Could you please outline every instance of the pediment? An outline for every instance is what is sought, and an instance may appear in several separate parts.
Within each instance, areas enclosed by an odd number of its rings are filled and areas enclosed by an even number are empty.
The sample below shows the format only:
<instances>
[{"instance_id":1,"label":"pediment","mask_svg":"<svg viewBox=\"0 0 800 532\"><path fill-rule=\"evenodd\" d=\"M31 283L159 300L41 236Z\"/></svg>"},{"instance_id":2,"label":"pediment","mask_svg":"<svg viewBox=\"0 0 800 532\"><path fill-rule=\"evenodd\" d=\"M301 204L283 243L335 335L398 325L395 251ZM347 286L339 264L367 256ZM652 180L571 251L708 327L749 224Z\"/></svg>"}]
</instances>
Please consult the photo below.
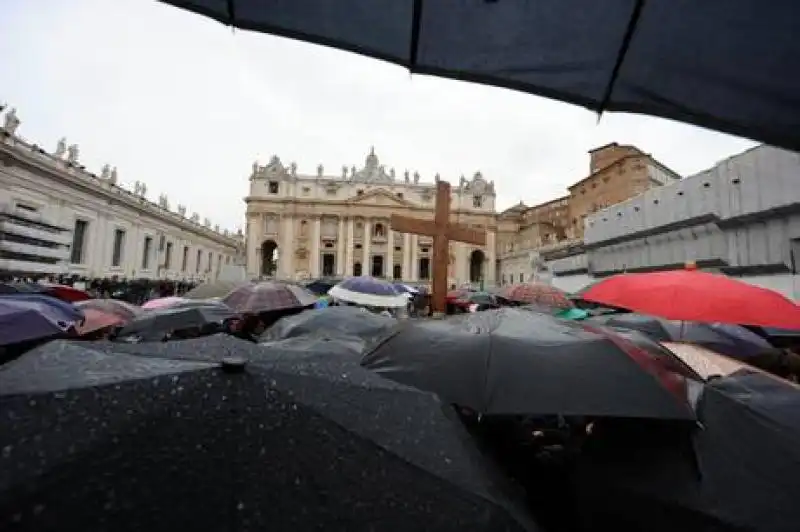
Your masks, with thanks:
<instances>
[{"instance_id":1,"label":"pediment","mask_svg":"<svg viewBox=\"0 0 800 532\"><path fill-rule=\"evenodd\" d=\"M355 205L383 206L392 207L402 206L403 207L410 207L414 205L411 202L392 193L383 189L376 189L357 196L354 196L347 200L348 203Z\"/></svg>"}]
</instances>

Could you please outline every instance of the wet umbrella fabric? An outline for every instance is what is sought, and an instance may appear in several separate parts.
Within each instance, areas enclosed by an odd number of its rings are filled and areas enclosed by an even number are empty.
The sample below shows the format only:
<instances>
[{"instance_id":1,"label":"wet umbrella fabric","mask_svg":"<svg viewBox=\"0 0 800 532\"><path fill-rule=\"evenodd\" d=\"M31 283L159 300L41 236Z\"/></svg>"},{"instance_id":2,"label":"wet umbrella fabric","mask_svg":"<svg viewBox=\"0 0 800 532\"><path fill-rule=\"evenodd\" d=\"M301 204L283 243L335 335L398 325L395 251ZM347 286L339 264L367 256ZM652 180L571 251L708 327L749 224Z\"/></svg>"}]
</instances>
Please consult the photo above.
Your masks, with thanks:
<instances>
[{"instance_id":1,"label":"wet umbrella fabric","mask_svg":"<svg viewBox=\"0 0 800 532\"><path fill-rule=\"evenodd\" d=\"M220 301L240 313L257 313L295 309L300 309L306 307L313 307L317 299L315 295L301 286L289 283L279 282L262 282L240 286L234 290Z\"/></svg>"},{"instance_id":2,"label":"wet umbrella fabric","mask_svg":"<svg viewBox=\"0 0 800 532\"><path fill-rule=\"evenodd\" d=\"M673 320L721 323L775 327L800 328L800 306L777 292L749 284L723 275L691 270L676 270L662 272L626 274L613 276L593 284L582 293L582 299L589 301Z\"/></svg>"},{"instance_id":3,"label":"wet umbrella fabric","mask_svg":"<svg viewBox=\"0 0 800 532\"><path fill-rule=\"evenodd\" d=\"M315 279L303 285L306 289L319 296L323 296L327 294L330 289L343 280L340 278L329 278L325 278Z\"/></svg>"},{"instance_id":4,"label":"wet umbrella fabric","mask_svg":"<svg viewBox=\"0 0 800 532\"><path fill-rule=\"evenodd\" d=\"M162 297L149 300L144 303L141 308L144 310L155 310L168 308L176 306L187 301L185 298L176 296L169 296L165 297Z\"/></svg>"},{"instance_id":5,"label":"wet umbrella fabric","mask_svg":"<svg viewBox=\"0 0 800 532\"><path fill-rule=\"evenodd\" d=\"M411 321L399 324L395 333L364 356L362 364L383 376L439 394L444 401L468 407L485 414L549 414L684 419L694 418L686 397L685 376L674 373L660 358L672 356L667 352L659 354L645 350L619 336L534 312L506 308L463 315L440 321Z\"/></svg>"},{"instance_id":6,"label":"wet umbrella fabric","mask_svg":"<svg viewBox=\"0 0 800 532\"><path fill-rule=\"evenodd\" d=\"M201 305L160 309L147 312L129 323L118 331L117 338L138 337L144 340L161 340L165 333L192 328L199 328L211 324L220 324L227 320L237 317L238 315L223 305L208 304Z\"/></svg>"},{"instance_id":7,"label":"wet umbrella fabric","mask_svg":"<svg viewBox=\"0 0 800 532\"><path fill-rule=\"evenodd\" d=\"M636 435L630 425L601 446L591 445L585 449L587 461L579 465L580 479L586 494L585 502L618 526L620 518L636 520L648 530L680 530L790 532L796 530L800 512L796 498L800 490L800 420L797 415L800 404L800 392L794 384L756 370L744 370L707 382L696 406L701 427L686 434L661 429L660 434L653 434L654 426ZM665 446L663 438L670 439Z\"/></svg>"},{"instance_id":8,"label":"wet umbrella fabric","mask_svg":"<svg viewBox=\"0 0 800 532\"><path fill-rule=\"evenodd\" d=\"M76 302L75 307L79 309L93 309L114 314L125 320L132 320L141 315L144 311L139 307L123 301L111 299L91 299L83 301Z\"/></svg>"},{"instance_id":9,"label":"wet umbrella fabric","mask_svg":"<svg viewBox=\"0 0 800 532\"><path fill-rule=\"evenodd\" d=\"M661 342L686 342L700 345L724 355L743 360L761 353L771 348L769 342L750 331L737 325L672 321L656 317L632 313L591 317L589 321L601 323L607 326L625 328L639 331Z\"/></svg>"},{"instance_id":10,"label":"wet umbrella fabric","mask_svg":"<svg viewBox=\"0 0 800 532\"><path fill-rule=\"evenodd\" d=\"M65 314L61 313L55 308L40 302L21 300L3 297L0 301L0 345L9 345L66 334L69 329L77 325L77 321L69 319Z\"/></svg>"},{"instance_id":11,"label":"wet umbrella fabric","mask_svg":"<svg viewBox=\"0 0 800 532\"><path fill-rule=\"evenodd\" d=\"M792 0L771 1L769 9L759 10L753 0L700 5L686 0L667 2L619 1L609 5L597 2L497 1L446 3L422 0L392 1L390 7L367 0L341 0L334 5L316 0L297 0L266 3L256 0L161 0L240 28L274 34L339 48L397 63L413 72L506 87L568 102L596 111L625 111L664 117L751 138L796 151L800 149L800 114L795 96L800 90L800 82L794 72L800 61L800 45L796 43L794 21L800 18L800 7ZM716 36L710 43L706 35Z\"/></svg>"},{"instance_id":12,"label":"wet umbrella fabric","mask_svg":"<svg viewBox=\"0 0 800 532\"><path fill-rule=\"evenodd\" d=\"M84 290L78 289L71 286L59 285L43 285L45 293L49 294L65 302L73 303L90 299L92 297Z\"/></svg>"},{"instance_id":13,"label":"wet umbrella fabric","mask_svg":"<svg viewBox=\"0 0 800 532\"><path fill-rule=\"evenodd\" d=\"M321 356L298 363L293 357L231 358L222 363L163 359L94 350L69 342L55 342L29 353L0 372L0 406L5 414L0 420L0 529L15 524L29 530L263 530L285 531L310 530L390 531L537 530L501 493L501 483L477 453L462 428L433 396L384 380L354 364Z\"/></svg>"},{"instance_id":14,"label":"wet umbrella fabric","mask_svg":"<svg viewBox=\"0 0 800 532\"><path fill-rule=\"evenodd\" d=\"M201 284L181 296L187 299L200 300L215 298L222 298L237 288L246 283L229 281L219 281L217 282Z\"/></svg>"},{"instance_id":15,"label":"wet umbrella fabric","mask_svg":"<svg viewBox=\"0 0 800 532\"><path fill-rule=\"evenodd\" d=\"M109 312L91 308L83 309L85 318L76 328L78 336L83 336L123 325L129 321L124 319L118 315Z\"/></svg>"},{"instance_id":16,"label":"wet umbrella fabric","mask_svg":"<svg viewBox=\"0 0 800 532\"><path fill-rule=\"evenodd\" d=\"M499 290L498 296L510 301L526 304L532 304L545 306L556 309L569 309L575 307L572 303L565 292L551 285L543 283L522 283L505 286Z\"/></svg>"},{"instance_id":17,"label":"wet umbrella fabric","mask_svg":"<svg viewBox=\"0 0 800 532\"><path fill-rule=\"evenodd\" d=\"M392 308L401 308L407 306L408 298L390 282L372 277L364 276L347 278L329 290L329 295L339 300L357 305Z\"/></svg>"},{"instance_id":18,"label":"wet umbrella fabric","mask_svg":"<svg viewBox=\"0 0 800 532\"><path fill-rule=\"evenodd\" d=\"M54 318L59 321L66 321L77 322L83 319L84 315L81 309L72 304L42 293L15 293L17 294L0 295L0 303L7 301L19 301L26 302L37 305Z\"/></svg>"},{"instance_id":19,"label":"wet umbrella fabric","mask_svg":"<svg viewBox=\"0 0 800 532\"><path fill-rule=\"evenodd\" d=\"M365 312L360 308L345 306L336 306L324 309L310 310L297 315L285 317L274 324L261 335L260 341L277 340L309 335L332 335L353 336L368 341L375 341L389 333L397 323L396 319L369 312Z\"/></svg>"}]
</instances>

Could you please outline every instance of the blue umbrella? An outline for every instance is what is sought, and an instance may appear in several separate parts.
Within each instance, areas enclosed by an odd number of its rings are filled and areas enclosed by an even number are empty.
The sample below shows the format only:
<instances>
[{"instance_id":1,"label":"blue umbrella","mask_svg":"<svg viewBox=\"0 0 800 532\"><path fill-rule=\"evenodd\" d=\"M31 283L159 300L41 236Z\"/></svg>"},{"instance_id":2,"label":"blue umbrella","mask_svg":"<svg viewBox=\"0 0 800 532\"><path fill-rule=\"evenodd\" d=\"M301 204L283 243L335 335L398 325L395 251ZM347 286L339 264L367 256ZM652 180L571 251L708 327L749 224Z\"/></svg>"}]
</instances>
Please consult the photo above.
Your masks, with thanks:
<instances>
[{"instance_id":1,"label":"blue umbrella","mask_svg":"<svg viewBox=\"0 0 800 532\"><path fill-rule=\"evenodd\" d=\"M408 301L406 296L402 293L391 283L387 281L367 276L347 278L332 288L328 294L336 299L359 305L392 308L406 307Z\"/></svg>"},{"instance_id":2,"label":"blue umbrella","mask_svg":"<svg viewBox=\"0 0 800 532\"><path fill-rule=\"evenodd\" d=\"M0 299L0 345L11 345L23 342L58 336L66 333L70 328L75 326L78 320L70 320L58 308L39 301L17 299L4 297Z\"/></svg>"},{"instance_id":3,"label":"blue umbrella","mask_svg":"<svg viewBox=\"0 0 800 532\"><path fill-rule=\"evenodd\" d=\"M0 295L0 302L9 300L14 301L20 301L39 304L43 305L58 313L57 320L66 321L79 322L83 320L84 316L83 312L72 304L46 294L36 293L15 293L13 294L4 294Z\"/></svg>"}]
</instances>

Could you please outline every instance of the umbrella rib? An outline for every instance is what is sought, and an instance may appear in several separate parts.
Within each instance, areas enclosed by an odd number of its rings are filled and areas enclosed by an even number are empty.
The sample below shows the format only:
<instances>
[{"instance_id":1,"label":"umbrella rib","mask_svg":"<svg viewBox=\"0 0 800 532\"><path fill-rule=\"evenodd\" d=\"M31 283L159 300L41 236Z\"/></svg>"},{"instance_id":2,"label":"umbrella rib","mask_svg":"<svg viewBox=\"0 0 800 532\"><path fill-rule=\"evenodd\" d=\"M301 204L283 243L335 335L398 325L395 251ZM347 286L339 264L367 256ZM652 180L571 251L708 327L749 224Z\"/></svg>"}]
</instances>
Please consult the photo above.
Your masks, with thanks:
<instances>
[{"instance_id":1,"label":"umbrella rib","mask_svg":"<svg viewBox=\"0 0 800 532\"><path fill-rule=\"evenodd\" d=\"M413 73L413 69L416 67L419 48L419 41L421 29L422 13L423 9L422 0L414 0L412 15L411 37L409 53L409 68Z\"/></svg>"},{"instance_id":2,"label":"umbrella rib","mask_svg":"<svg viewBox=\"0 0 800 532\"><path fill-rule=\"evenodd\" d=\"M602 115L609 102L622 65L627 54L644 5L644 0L637 0L634 7L623 38L610 79L604 93L598 109L598 115Z\"/></svg>"}]
</instances>

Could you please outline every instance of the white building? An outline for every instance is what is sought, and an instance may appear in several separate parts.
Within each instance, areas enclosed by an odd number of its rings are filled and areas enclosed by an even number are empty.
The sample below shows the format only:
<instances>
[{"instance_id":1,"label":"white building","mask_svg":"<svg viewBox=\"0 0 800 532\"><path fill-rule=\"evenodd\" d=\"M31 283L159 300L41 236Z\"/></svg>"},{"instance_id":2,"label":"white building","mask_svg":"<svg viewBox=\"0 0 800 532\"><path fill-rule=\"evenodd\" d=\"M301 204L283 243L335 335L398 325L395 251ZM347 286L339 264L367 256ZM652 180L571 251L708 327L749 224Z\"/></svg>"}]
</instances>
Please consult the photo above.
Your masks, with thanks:
<instances>
[{"instance_id":1,"label":"white building","mask_svg":"<svg viewBox=\"0 0 800 532\"><path fill-rule=\"evenodd\" d=\"M69 228L56 226L43 220L40 214L26 211L9 205L0 205L0 271L13 275L56 275L66 273L66 264L70 254L71 232Z\"/></svg>"},{"instance_id":2,"label":"white building","mask_svg":"<svg viewBox=\"0 0 800 532\"><path fill-rule=\"evenodd\" d=\"M16 134L20 122L14 109L6 113L0 133L0 205L7 205L7 217L3 224L26 218L46 223L50 226L68 229L68 251L60 250L64 264L59 272L89 278L137 278L203 281L215 279L224 267L238 262L243 251L243 236L222 231L207 218L201 223L199 215L194 213L187 217L185 207L180 205L173 211L166 196L162 195L156 204L148 199L146 185L137 181L133 193L118 184L117 170L106 164L98 177L79 163L79 149L62 138L53 154L24 140ZM4 264L0 268L14 269L18 265ZM20 245L4 242L3 249Z\"/></svg>"},{"instance_id":3,"label":"white building","mask_svg":"<svg viewBox=\"0 0 800 532\"><path fill-rule=\"evenodd\" d=\"M428 220L434 219L436 175L433 182L423 182L418 172L397 172L382 165L372 149L361 168L349 164L331 176L320 164L312 174L299 173L295 162L285 166L276 155L265 165L254 163L250 179L250 190L247 199L247 272L251 277L273 275L285 278L356 275L362 274L414 282L430 280L432 272L433 238L421 235L399 233L391 230L389 219L393 213ZM482 280L489 285L495 284L496 246L495 184L476 172L470 180L462 176L458 185L452 188L451 221L487 232L486 247L451 242L448 277L451 284Z\"/></svg>"}]
</instances>

